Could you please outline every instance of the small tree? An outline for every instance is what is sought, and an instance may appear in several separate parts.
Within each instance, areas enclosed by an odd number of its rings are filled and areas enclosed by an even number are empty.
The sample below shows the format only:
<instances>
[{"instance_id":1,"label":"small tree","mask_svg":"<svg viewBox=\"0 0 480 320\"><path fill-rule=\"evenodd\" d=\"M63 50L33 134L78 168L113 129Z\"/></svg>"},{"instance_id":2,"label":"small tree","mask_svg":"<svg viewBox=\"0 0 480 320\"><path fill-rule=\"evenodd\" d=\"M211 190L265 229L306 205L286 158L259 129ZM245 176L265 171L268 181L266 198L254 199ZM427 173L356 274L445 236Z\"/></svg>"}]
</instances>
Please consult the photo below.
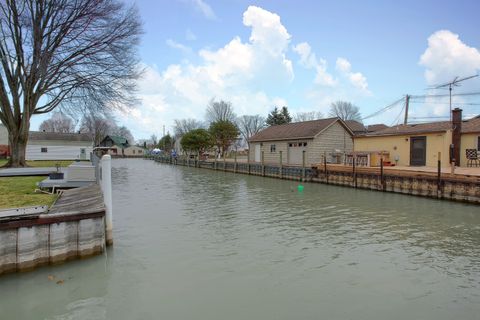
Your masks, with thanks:
<instances>
[{"instance_id":1,"label":"small tree","mask_svg":"<svg viewBox=\"0 0 480 320\"><path fill-rule=\"evenodd\" d=\"M159 148L169 152L172 150L175 142L172 136L169 135L171 134L167 134L159 140L158 145Z\"/></svg>"},{"instance_id":2,"label":"small tree","mask_svg":"<svg viewBox=\"0 0 480 320\"><path fill-rule=\"evenodd\" d=\"M218 121L211 124L209 128L209 131L214 143L217 147L221 154L223 156L230 145L238 138L239 132L237 126L233 123L229 121Z\"/></svg>"},{"instance_id":3,"label":"small tree","mask_svg":"<svg viewBox=\"0 0 480 320\"><path fill-rule=\"evenodd\" d=\"M196 153L200 153L205 151L213 145L211 135L207 130L203 129L194 129L184 134L180 141L183 150L187 150L187 151Z\"/></svg>"},{"instance_id":4,"label":"small tree","mask_svg":"<svg viewBox=\"0 0 480 320\"><path fill-rule=\"evenodd\" d=\"M360 122L362 122L362 118L358 107L349 102L343 101L338 101L331 104L329 115L333 117L338 117L345 121L346 120L354 120Z\"/></svg>"},{"instance_id":5,"label":"small tree","mask_svg":"<svg viewBox=\"0 0 480 320\"><path fill-rule=\"evenodd\" d=\"M281 111L280 112L276 106L272 111L267 117L266 123L270 126L275 125L279 125L289 123L293 120L292 119L286 106L282 107Z\"/></svg>"}]
</instances>

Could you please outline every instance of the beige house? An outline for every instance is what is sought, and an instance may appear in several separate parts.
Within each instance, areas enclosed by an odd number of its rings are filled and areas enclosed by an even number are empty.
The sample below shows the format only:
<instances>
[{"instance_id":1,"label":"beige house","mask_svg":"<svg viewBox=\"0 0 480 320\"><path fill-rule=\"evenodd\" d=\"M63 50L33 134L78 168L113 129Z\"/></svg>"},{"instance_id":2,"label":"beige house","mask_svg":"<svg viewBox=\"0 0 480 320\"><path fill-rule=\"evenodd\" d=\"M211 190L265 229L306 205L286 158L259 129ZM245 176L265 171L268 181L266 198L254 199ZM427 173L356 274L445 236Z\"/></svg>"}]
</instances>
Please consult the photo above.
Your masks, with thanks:
<instances>
[{"instance_id":1,"label":"beige house","mask_svg":"<svg viewBox=\"0 0 480 320\"><path fill-rule=\"evenodd\" d=\"M339 118L329 118L323 119L272 126L266 128L250 138L249 160L253 162L262 162L262 156L265 163L280 163L280 157L283 165L302 165L304 161L306 166L321 162L325 155L328 162L335 163L339 163L343 162L345 153L353 151L353 131Z\"/></svg>"},{"instance_id":2,"label":"beige house","mask_svg":"<svg viewBox=\"0 0 480 320\"><path fill-rule=\"evenodd\" d=\"M392 164L403 166L423 166L436 167L440 159L443 167L449 166L451 161L454 160L457 166L467 166L467 162L466 149L473 149L480 150L480 116L467 120L462 121L461 109L456 109L452 111L452 122L448 121L425 123L420 124L400 125L388 128L378 131L355 137L354 149L356 153L367 153L383 152Z\"/></svg>"},{"instance_id":3,"label":"beige house","mask_svg":"<svg viewBox=\"0 0 480 320\"><path fill-rule=\"evenodd\" d=\"M145 151L142 147L134 146L129 146L123 150L124 157L125 156L130 157L136 157L143 156Z\"/></svg>"}]
</instances>

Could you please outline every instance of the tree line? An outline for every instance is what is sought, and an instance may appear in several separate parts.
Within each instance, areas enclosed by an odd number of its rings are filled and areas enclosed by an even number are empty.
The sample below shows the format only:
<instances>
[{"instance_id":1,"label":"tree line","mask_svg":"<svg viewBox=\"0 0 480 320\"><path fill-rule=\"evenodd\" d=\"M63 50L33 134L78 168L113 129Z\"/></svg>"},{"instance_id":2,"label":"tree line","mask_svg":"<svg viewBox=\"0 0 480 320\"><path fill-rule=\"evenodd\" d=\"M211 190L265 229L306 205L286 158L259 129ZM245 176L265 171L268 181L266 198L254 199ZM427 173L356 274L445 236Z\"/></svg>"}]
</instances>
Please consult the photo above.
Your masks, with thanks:
<instances>
[{"instance_id":1,"label":"tree line","mask_svg":"<svg viewBox=\"0 0 480 320\"><path fill-rule=\"evenodd\" d=\"M101 112L84 114L80 119L67 115L65 112L57 110L53 112L50 118L43 121L39 127L39 131L47 132L68 133L85 133L90 135L96 147L107 135L113 135L125 137L130 144L133 145L135 141L131 131L125 126L120 126L110 112Z\"/></svg>"},{"instance_id":2,"label":"tree line","mask_svg":"<svg viewBox=\"0 0 480 320\"><path fill-rule=\"evenodd\" d=\"M212 99L207 106L205 118L206 123L193 119L178 119L174 121L174 137L180 141L181 146L184 151L198 154L206 151L214 147L218 153L223 156L228 149L232 146L240 146L245 145L250 148L249 139L266 127L296 122L315 120L325 118L321 112L314 111L297 113L292 117L289 112L288 107L284 106L280 108L276 107L265 117L258 114L254 115L245 115L237 117L231 103L227 101ZM342 101L338 101L331 104L329 114L330 117L338 117L344 120L353 120L361 122L361 115L358 107L349 102ZM174 139L168 135L169 139Z\"/></svg>"}]
</instances>

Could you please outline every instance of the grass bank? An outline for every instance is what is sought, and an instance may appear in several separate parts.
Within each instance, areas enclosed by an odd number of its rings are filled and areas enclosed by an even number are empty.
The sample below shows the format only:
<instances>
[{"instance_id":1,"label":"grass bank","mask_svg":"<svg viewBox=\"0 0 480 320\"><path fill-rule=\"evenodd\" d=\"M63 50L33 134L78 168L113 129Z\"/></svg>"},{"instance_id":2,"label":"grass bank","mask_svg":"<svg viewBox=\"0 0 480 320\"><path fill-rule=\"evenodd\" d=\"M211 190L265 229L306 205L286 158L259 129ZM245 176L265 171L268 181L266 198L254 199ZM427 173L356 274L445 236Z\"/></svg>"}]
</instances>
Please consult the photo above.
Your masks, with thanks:
<instances>
[{"instance_id":1,"label":"grass bank","mask_svg":"<svg viewBox=\"0 0 480 320\"><path fill-rule=\"evenodd\" d=\"M37 160L35 161L27 161L27 165L31 167L55 167L57 163L59 163L61 167L66 167L74 162L71 160ZM0 159L0 167L4 166L7 162L7 160L5 159Z\"/></svg>"},{"instance_id":2,"label":"grass bank","mask_svg":"<svg viewBox=\"0 0 480 320\"><path fill-rule=\"evenodd\" d=\"M25 177L0 177L0 209L28 206L43 205L51 205L54 201L57 195L53 195L38 193L33 193L36 188L36 183L45 179L45 177L39 176L32 177L29 176Z\"/></svg>"}]
</instances>

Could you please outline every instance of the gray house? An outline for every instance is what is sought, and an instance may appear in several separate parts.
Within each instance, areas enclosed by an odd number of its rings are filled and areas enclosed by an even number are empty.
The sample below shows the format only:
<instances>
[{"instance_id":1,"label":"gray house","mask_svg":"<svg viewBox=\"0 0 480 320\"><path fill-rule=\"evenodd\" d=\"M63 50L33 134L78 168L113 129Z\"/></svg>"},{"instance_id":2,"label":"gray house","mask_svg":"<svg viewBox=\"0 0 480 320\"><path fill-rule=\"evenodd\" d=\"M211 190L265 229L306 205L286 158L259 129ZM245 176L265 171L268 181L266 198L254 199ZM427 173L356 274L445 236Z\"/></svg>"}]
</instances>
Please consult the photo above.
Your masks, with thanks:
<instances>
[{"instance_id":1,"label":"gray house","mask_svg":"<svg viewBox=\"0 0 480 320\"><path fill-rule=\"evenodd\" d=\"M308 166L322 161L325 154L329 163L342 163L345 153L353 152L353 133L349 126L339 118L334 118L323 119L272 126L261 131L249 139L250 144L249 157L249 161L261 162L263 153L263 159L265 163L279 163L281 156L283 165L302 165L305 153L305 165Z\"/></svg>"}]
</instances>

